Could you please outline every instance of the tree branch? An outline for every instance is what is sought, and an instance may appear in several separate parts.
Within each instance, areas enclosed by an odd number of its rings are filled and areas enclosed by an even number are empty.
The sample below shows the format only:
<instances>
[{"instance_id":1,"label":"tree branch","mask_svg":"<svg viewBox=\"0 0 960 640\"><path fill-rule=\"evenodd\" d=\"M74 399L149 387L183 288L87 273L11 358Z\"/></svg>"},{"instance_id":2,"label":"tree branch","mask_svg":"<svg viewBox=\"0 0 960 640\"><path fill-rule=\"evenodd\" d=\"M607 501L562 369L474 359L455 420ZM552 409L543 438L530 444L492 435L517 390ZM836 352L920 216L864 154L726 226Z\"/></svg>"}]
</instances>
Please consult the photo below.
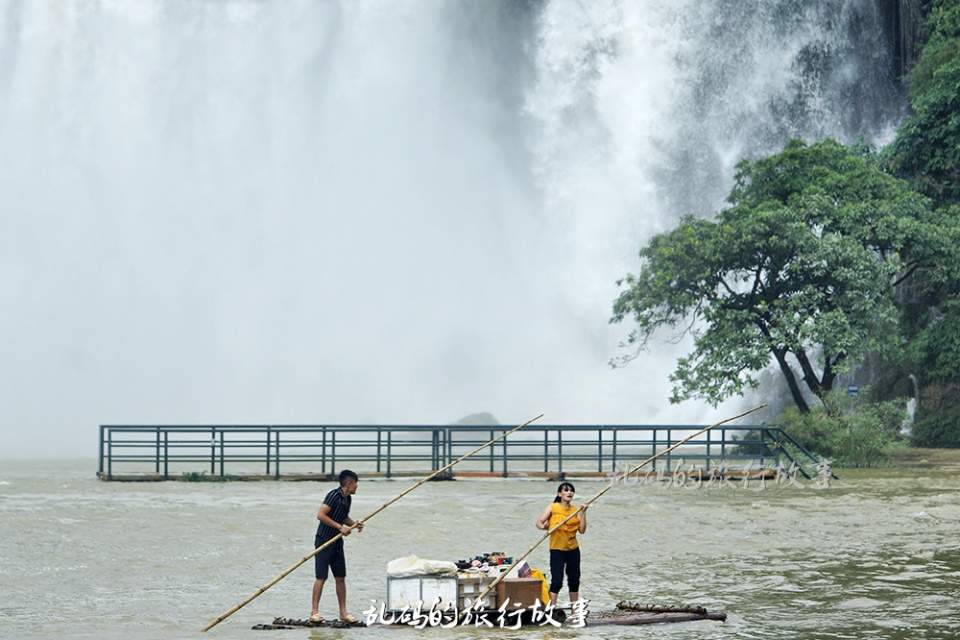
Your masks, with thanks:
<instances>
[{"instance_id":1,"label":"tree branch","mask_svg":"<svg viewBox=\"0 0 960 640\"><path fill-rule=\"evenodd\" d=\"M894 281L891 286L896 287L904 281L918 269L922 264L918 261L914 261L910 265L908 270L901 276Z\"/></svg>"},{"instance_id":2,"label":"tree branch","mask_svg":"<svg viewBox=\"0 0 960 640\"><path fill-rule=\"evenodd\" d=\"M755 273L754 282L752 286L750 296L751 300L755 300L758 291L761 283L761 277L763 266L766 261L766 257L764 257L758 265Z\"/></svg>"},{"instance_id":3,"label":"tree branch","mask_svg":"<svg viewBox=\"0 0 960 640\"><path fill-rule=\"evenodd\" d=\"M829 358L825 358L825 364L823 374L819 383L822 389L830 390L832 387L835 380L835 374L834 369Z\"/></svg>"},{"instance_id":4,"label":"tree branch","mask_svg":"<svg viewBox=\"0 0 960 640\"><path fill-rule=\"evenodd\" d=\"M690 334L702 310L703 304L703 300L701 299L693 311L690 315L690 321L686 328L672 338L669 342L672 344L678 344L686 335Z\"/></svg>"},{"instance_id":5,"label":"tree branch","mask_svg":"<svg viewBox=\"0 0 960 640\"><path fill-rule=\"evenodd\" d=\"M793 352L800 365L804 375L803 378L809 388L817 397L822 399L823 395L823 388L819 378L816 374L811 363L804 350L801 348Z\"/></svg>"},{"instance_id":6,"label":"tree branch","mask_svg":"<svg viewBox=\"0 0 960 640\"><path fill-rule=\"evenodd\" d=\"M722 277L718 276L718 281L727 291L731 296L735 296L737 295L729 286Z\"/></svg>"},{"instance_id":7,"label":"tree branch","mask_svg":"<svg viewBox=\"0 0 960 640\"><path fill-rule=\"evenodd\" d=\"M757 319L755 323L768 342L771 351L776 359L790 391L794 401L801 413L809 413L810 409L797 382L795 374L786 359L786 349L775 347L769 329L761 320Z\"/></svg>"},{"instance_id":8,"label":"tree branch","mask_svg":"<svg viewBox=\"0 0 960 640\"><path fill-rule=\"evenodd\" d=\"M831 367L835 367L847 356L846 352L840 351L832 360L828 360Z\"/></svg>"}]
</instances>

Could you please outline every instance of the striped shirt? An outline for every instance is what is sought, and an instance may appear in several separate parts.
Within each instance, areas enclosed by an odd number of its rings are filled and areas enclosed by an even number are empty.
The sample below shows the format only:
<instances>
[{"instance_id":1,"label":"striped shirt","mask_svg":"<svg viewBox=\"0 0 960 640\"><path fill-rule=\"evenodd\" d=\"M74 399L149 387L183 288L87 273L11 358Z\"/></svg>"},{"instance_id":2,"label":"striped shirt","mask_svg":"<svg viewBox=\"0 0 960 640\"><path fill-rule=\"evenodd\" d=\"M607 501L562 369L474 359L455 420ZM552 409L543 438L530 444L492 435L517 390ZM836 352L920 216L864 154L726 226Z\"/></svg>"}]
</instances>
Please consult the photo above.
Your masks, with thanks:
<instances>
[{"instance_id":1,"label":"striped shirt","mask_svg":"<svg viewBox=\"0 0 960 640\"><path fill-rule=\"evenodd\" d=\"M352 499L350 495L344 495L339 487L330 491L324 499L323 504L330 506L328 517L337 522L343 524L348 517ZM333 528L321 521L318 527L316 535L322 540L330 539L339 533L339 529Z\"/></svg>"}]
</instances>

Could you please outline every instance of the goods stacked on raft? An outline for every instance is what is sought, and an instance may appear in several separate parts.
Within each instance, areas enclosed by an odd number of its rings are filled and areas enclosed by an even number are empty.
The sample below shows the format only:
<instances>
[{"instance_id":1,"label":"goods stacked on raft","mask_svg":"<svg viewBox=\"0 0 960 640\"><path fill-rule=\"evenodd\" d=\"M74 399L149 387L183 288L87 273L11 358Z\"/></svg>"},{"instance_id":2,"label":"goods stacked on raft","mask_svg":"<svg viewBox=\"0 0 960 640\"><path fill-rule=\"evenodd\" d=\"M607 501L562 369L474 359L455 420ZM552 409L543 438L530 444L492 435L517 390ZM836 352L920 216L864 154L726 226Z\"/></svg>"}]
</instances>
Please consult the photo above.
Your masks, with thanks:
<instances>
[{"instance_id":1,"label":"goods stacked on raft","mask_svg":"<svg viewBox=\"0 0 960 640\"><path fill-rule=\"evenodd\" d=\"M511 628L522 625L569 624L569 615L564 608L545 609L541 603L548 602L548 584L543 572L522 562L500 577L513 563L513 559L502 552L491 552L455 562L422 559L412 555L391 561L387 566L387 596L378 609L372 608L364 613L365 620L372 625L424 628L428 626L479 626ZM644 604L623 601L610 611L587 612L581 623L573 626L636 625L704 620L725 621L726 613L707 610L700 606ZM299 627L322 627L345 628L368 625L362 622L352 624L339 621L312 622L305 620L277 617L272 623L255 625L254 630L289 629ZM476 622L483 617L490 623ZM499 579L495 589L488 588ZM504 625L505 615L511 621Z\"/></svg>"}]
</instances>

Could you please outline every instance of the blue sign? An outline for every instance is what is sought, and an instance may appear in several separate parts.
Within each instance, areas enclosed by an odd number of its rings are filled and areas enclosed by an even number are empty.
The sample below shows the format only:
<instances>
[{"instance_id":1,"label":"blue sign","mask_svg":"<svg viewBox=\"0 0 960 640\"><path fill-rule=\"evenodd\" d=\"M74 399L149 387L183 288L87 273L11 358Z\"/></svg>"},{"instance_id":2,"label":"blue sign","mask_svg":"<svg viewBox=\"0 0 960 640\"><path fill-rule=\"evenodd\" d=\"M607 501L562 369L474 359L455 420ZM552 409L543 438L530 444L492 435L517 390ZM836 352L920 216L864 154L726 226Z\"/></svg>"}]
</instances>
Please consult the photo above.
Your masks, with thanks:
<instances>
[{"instance_id":1,"label":"blue sign","mask_svg":"<svg viewBox=\"0 0 960 640\"><path fill-rule=\"evenodd\" d=\"M859 395L859 386L855 385L849 385L847 389L849 397L850 396L855 397Z\"/></svg>"}]
</instances>

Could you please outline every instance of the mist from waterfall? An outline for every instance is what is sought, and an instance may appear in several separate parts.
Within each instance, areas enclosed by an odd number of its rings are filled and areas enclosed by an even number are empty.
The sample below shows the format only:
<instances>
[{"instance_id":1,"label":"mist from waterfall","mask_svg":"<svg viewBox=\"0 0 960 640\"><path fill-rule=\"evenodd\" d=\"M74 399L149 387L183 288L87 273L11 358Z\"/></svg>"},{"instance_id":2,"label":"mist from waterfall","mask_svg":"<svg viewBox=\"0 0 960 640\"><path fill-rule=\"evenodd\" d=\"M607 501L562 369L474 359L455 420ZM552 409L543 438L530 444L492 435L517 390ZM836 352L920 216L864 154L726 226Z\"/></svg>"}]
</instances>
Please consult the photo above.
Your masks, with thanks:
<instances>
[{"instance_id":1,"label":"mist from waterfall","mask_svg":"<svg viewBox=\"0 0 960 640\"><path fill-rule=\"evenodd\" d=\"M0 10L0 305L3 455L91 454L97 423L318 422L443 423L483 409L510 423L544 412L549 423L703 421L715 413L701 402L668 405L669 374L684 345L661 344L625 370L608 367L629 327L607 325L617 278L636 268L640 244L684 214L708 215L722 205L736 161L746 155L775 151L790 137L886 140L903 111L873 0L498 2L345 1L341 2L8 0Z\"/></svg>"}]
</instances>

